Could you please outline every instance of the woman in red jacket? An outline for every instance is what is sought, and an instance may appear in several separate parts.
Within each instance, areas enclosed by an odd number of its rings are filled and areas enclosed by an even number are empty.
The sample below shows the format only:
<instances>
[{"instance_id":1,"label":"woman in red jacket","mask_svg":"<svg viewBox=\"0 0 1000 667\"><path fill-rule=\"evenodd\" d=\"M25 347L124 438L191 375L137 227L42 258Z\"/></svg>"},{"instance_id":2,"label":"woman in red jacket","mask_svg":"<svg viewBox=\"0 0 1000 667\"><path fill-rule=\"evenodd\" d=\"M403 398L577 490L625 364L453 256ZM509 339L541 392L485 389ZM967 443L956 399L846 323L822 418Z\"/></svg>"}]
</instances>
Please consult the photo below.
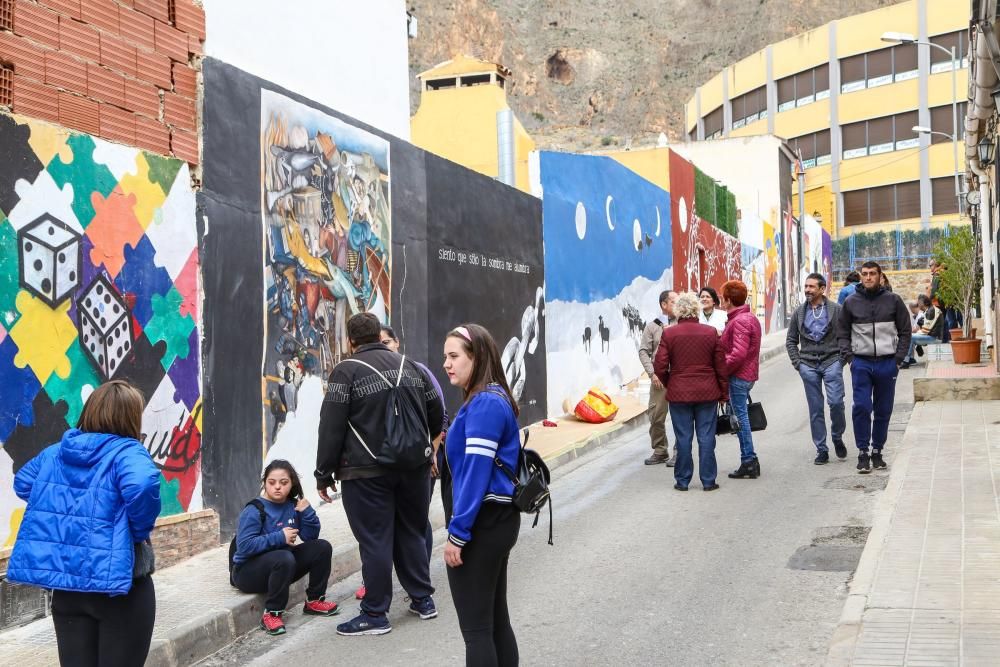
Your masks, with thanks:
<instances>
[{"instance_id":1,"label":"woman in red jacket","mask_svg":"<svg viewBox=\"0 0 1000 667\"><path fill-rule=\"evenodd\" d=\"M728 320L721 338L729 379L729 397L733 412L739 420L740 428L738 435L741 457L741 466L728 476L733 479L746 478L754 479L760 476L760 465L754 450L748 412L748 404L750 391L758 379L761 338L761 327L759 321L746 303L748 292L746 285L740 281L733 280L725 283L722 288L722 306L728 310Z\"/></svg>"},{"instance_id":2,"label":"woman in red jacket","mask_svg":"<svg viewBox=\"0 0 1000 667\"><path fill-rule=\"evenodd\" d=\"M717 331L713 326L699 323L700 303L696 295L690 292L680 295L675 306L678 324L664 329L654 362L654 372L665 387L677 449L677 458L674 470L676 491L687 491L693 473L692 440L697 435L699 450L699 474L704 491L716 490L717 463L715 455L716 433L716 405L726 398L728 390L725 357Z\"/></svg>"}]
</instances>

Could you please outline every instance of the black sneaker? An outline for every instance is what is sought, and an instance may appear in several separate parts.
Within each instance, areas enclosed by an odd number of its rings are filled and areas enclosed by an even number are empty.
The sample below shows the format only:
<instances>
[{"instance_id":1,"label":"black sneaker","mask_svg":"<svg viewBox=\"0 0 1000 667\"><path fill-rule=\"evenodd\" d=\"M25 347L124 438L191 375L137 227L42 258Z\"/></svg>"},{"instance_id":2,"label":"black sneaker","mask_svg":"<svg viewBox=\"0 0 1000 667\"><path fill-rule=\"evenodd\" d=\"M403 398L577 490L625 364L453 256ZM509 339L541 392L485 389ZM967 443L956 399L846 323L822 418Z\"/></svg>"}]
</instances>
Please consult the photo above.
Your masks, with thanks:
<instances>
[{"instance_id":1,"label":"black sneaker","mask_svg":"<svg viewBox=\"0 0 1000 667\"><path fill-rule=\"evenodd\" d=\"M829 461L829 454L826 450L821 452L818 452L816 457L814 460L814 465L826 465Z\"/></svg>"},{"instance_id":2,"label":"black sneaker","mask_svg":"<svg viewBox=\"0 0 1000 667\"><path fill-rule=\"evenodd\" d=\"M874 450L871 456L871 460L872 466L876 469L884 469L888 467L882 456L881 450Z\"/></svg>"},{"instance_id":3,"label":"black sneaker","mask_svg":"<svg viewBox=\"0 0 1000 667\"><path fill-rule=\"evenodd\" d=\"M921 357L924 356L924 349L922 345L918 345L914 347L917 354L917 355Z\"/></svg>"},{"instance_id":4,"label":"black sneaker","mask_svg":"<svg viewBox=\"0 0 1000 667\"><path fill-rule=\"evenodd\" d=\"M834 440L833 444L835 449L836 456L841 460L846 459L847 455L847 448L842 440Z\"/></svg>"},{"instance_id":5,"label":"black sneaker","mask_svg":"<svg viewBox=\"0 0 1000 667\"><path fill-rule=\"evenodd\" d=\"M435 604L431 596L418 600L413 600L409 607L409 612L419 616L422 620L426 620L434 618L438 616Z\"/></svg>"},{"instance_id":6,"label":"black sneaker","mask_svg":"<svg viewBox=\"0 0 1000 667\"><path fill-rule=\"evenodd\" d=\"M372 616L363 611L359 615L347 622L337 626L337 634L347 636L372 635L378 635L385 634L391 631L391 626L386 616Z\"/></svg>"},{"instance_id":7,"label":"black sneaker","mask_svg":"<svg viewBox=\"0 0 1000 667\"><path fill-rule=\"evenodd\" d=\"M866 474L871 473L870 458L867 451L863 451L858 455L858 460L857 469L860 474Z\"/></svg>"}]
</instances>

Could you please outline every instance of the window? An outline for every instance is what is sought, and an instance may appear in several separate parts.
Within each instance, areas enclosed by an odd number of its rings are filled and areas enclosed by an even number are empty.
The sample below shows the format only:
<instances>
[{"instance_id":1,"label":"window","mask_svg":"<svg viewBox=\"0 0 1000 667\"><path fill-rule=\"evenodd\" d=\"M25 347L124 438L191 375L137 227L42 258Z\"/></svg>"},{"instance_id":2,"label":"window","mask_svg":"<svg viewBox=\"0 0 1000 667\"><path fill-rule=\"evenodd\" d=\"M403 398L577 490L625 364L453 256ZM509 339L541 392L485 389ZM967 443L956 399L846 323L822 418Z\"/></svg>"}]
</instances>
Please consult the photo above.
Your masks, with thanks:
<instances>
[{"instance_id":1,"label":"window","mask_svg":"<svg viewBox=\"0 0 1000 667\"><path fill-rule=\"evenodd\" d=\"M806 169L819 165L828 164L830 160L830 130L824 130L819 132L798 137L788 141L792 148L797 154L801 154L802 164Z\"/></svg>"},{"instance_id":2,"label":"window","mask_svg":"<svg viewBox=\"0 0 1000 667\"><path fill-rule=\"evenodd\" d=\"M778 108L779 112L814 102L829 97L829 65L826 64L786 77L777 81L778 100Z\"/></svg>"},{"instance_id":3,"label":"window","mask_svg":"<svg viewBox=\"0 0 1000 667\"><path fill-rule=\"evenodd\" d=\"M954 136L953 110L951 104L930 108L932 131L942 133L950 136ZM958 105L958 133L960 139L961 137L963 124L967 109L967 102L960 102ZM931 134L931 144L945 143L950 139L940 134Z\"/></svg>"},{"instance_id":4,"label":"window","mask_svg":"<svg viewBox=\"0 0 1000 667\"><path fill-rule=\"evenodd\" d=\"M478 74L463 76L460 79L461 87L465 87L489 84L491 81L491 74Z\"/></svg>"},{"instance_id":5,"label":"window","mask_svg":"<svg viewBox=\"0 0 1000 667\"><path fill-rule=\"evenodd\" d=\"M735 98L731 101L732 109L732 127L736 129L766 117L766 87L760 87ZM764 111L763 115L760 111Z\"/></svg>"},{"instance_id":6,"label":"window","mask_svg":"<svg viewBox=\"0 0 1000 667\"><path fill-rule=\"evenodd\" d=\"M860 54L840 60L841 74L841 92L846 93L865 88L866 84L865 54Z\"/></svg>"},{"instance_id":7,"label":"window","mask_svg":"<svg viewBox=\"0 0 1000 667\"><path fill-rule=\"evenodd\" d=\"M892 48L886 48L866 54L866 73L867 87L871 88L893 83Z\"/></svg>"},{"instance_id":8,"label":"window","mask_svg":"<svg viewBox=\"0 0 1000 667\"><path fill-rule=\"evenodd\" d=\"M723 109L721 106L716 109L704 117L704 135L706 139L711 139L722 135L723 123Z\"/></svg>"},{"instance_id":9,"label":"window","mask_svg":"<svg viewBox=\"0 0 1000 667\"><path fill-rule=\"evenodd\" d=\"M427 80L426 83L427 89L432 90L437 90L455 88L457 83L457 79L453 77L449 78Z\"/></svg>"},{"instance_id":10,"label":"window","mask_svg":"<svg viewBox=\"0 0 1000 667\"><path fill-rule=\"evenodd\" d=\"M918 77L917 44L901 44L896 46L848 57L840 60L841 76L841 93L847 93L866 88L871 88Z\"/></svg>"},{"instance_id":11,"label":"window","mask_svg":"<svg viewBox=\"0 0 1000 667\"><path fill-rule=\"evenodd\" d=\"M919 147L919 137L911 129L918 124L918 112L914 110L894 115L862 121L842 126L843 159L848 159Z\"/></svg>"},{"instance_id":12,"label":"window","mask_svg":"<svg viewBox=\"0 0 1000 667\"><path fill-rule=\"evenodd\" d=\"M911 129L918 124L918 112L914 110L912 111L899 114L893 117L894 127L894 136L895 150L901 150L909 148L914 148L919 146L919 136Z\"/></svg>"},{"instance_id":13,"label":"window","mask_svg":"<svg viewBox=\"0 0 1000 667\"><path fill-rule=\"evenodd\" d=\"M955 193L955 180L953 176L949 176L931 179L932 200L932 215L951 214L955 214L959 213L957 197Z\"/></svg>"},{"instance_id":14,"label":"window","mask_svg":"<svg viewBox=\"0 0 1000 667\"><path fill-rule=\"evenodd\" d=\"M892 48L893 54L893 59L894 81L900 81L915 78L919 75L918 66L918 53L916 44L902 44Z\"/></svg>"},{"instance_id":15,"label":"window","mask_svg":"<svg viewBox=\"0 0 1000 667\"><path fill-rule=\"evenodd\" d=\"M843 158L846 159L867 155L867 125L866 121L859 122L846 125L841 127L842 133Z\"/></svg>"},{"instance_id":16,"label":"window","mask_svg":"<svg viewBox=\"0 0 1000 667\"><path fill-rule=\"evenodd\" d=\"M845 226L883 222L920 217L920 188L919 181L902 183L846 192L843 193Z\"/></svg>"},{"instance_id":17,"label":"window","mask_svg":"<svg viewBox=\"0 0 1000 667\"><path fill-rule=\"evenodd\" d=\"M968 66L968 56L969 42L968 33L964 30L954 32L929 38L931 42L948 50L955 49L959 64L963 68ZM950 71L953 65L951 56L937 48L930 48L931 64L931 74Z\"/></svg>"}]
</instances>

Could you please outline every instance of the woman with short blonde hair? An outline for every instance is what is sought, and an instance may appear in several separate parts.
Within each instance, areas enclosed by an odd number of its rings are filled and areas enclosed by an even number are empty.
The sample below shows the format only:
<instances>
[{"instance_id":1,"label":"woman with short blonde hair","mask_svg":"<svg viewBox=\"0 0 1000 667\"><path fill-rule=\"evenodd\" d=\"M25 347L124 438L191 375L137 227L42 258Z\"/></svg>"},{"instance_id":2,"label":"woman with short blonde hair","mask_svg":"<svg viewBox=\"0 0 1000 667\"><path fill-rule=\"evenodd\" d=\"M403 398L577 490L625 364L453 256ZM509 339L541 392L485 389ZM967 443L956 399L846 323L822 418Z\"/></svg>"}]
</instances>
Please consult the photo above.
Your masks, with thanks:
<instances>
[{"instance_id":1,"label":"woman with short blonde hair","mask_svg":"<svg viewBox=\"0 0 1000 667\"><path fill-rule=\"evenodd\" d=\"M699 323L701 305L696 294L689 292L680 295L675 306L677 324L664 330L654 363L655 374L665 386L677 450L677 457L674 473L676 491L686 491L693 475L692 441L697 436L699 451L699 475L704 491L716 491L717 464L715 454L717 404L728 396L728 387L725 358L720 339L714 327Z\"/></svg>"}]
</instances>

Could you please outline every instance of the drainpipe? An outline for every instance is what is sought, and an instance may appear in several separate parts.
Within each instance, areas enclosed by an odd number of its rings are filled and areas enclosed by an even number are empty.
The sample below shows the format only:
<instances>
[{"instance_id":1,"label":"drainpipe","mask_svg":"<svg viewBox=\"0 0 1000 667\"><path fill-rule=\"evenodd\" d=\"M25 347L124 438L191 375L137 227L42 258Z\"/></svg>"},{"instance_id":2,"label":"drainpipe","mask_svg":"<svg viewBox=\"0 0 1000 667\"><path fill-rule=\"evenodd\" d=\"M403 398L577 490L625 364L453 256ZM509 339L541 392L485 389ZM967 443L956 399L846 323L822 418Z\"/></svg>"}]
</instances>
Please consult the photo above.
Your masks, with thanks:
<instances>
[{"instance_id":1,"label":"drainpipe","mask_svg":"<svg viewBox=\"0 0 1000 667\"><path fill-rule=\"evenodd\" d=\"M993 345L993 310L992 295L989 291L991 285L993 259L992 248L992 187L988 173L979 162L977 147L981 134L985 133L987 123L996 111L992 92L998 82L998 73L990 43L995 41L992 24L982 23L977 30L974 53L969 54L975 58L975 80L971 87L965 130L966 155L969 168L976 176L979 183L980 202L979 207L983 281L980 298L983 309L984 337L987 346Z\"/></svg>"},{"instance_id":2,"label":"drainpipe","mask_svg":"<svg viewBox=\"0 0 1000 667\"><path fill-rule=\"evenodd\" d=\"M497 128L498 180L510 186L515 186L516 177L514 151L514 127L512 110L505 109L497 112Z\"/></svg>"},{"instance_id":3,"label":"drainpipe","mask_svg":"<svg viewBox=\"0 0 1000 667\"><path fill-rule=\"evenodd\" d=\"M983 169L977 156L968 161L969 167L978 178L980 199L979 210L979 224L981 241L983 282L981 287L980 302L982 306L982 313L985 345L988 347L993 344L993 317L992 296L990 292L993 256L991 239L992 235L992 202L989 175L987 171Z\"/></svg>"}]
</instances>

